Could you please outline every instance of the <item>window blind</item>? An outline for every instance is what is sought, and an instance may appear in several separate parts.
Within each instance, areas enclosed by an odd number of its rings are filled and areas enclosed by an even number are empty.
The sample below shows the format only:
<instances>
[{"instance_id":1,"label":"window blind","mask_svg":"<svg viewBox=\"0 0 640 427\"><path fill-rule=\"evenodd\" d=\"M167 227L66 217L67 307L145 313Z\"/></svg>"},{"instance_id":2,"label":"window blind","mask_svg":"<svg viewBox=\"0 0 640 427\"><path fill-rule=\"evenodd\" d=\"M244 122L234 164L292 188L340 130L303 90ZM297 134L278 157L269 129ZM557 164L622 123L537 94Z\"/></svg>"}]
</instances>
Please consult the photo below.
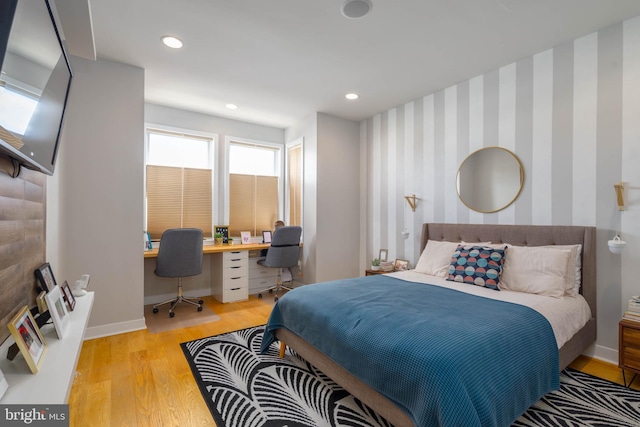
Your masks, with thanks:
<instances>
[{"instance_id":1,"label":"window blind","mask_svg":"<svg viewBox=\"0 0 640 427\"><path fill-rule=\"evenodd\" d=\"M246 175L242 174L229 174L229 236L239 236L241 231L250 231L253 236L261 235L262 230L272 230L278 214L278 177L274 176Z\"/></svg>"},{"instance_id":2,"label":"window blind","mask_svg":"<svg viewBox=\"0 0 640 427\"><path fill-rule=\"evenodd\" d=\"M289 160L288 165L288 175L289 197L289 225L302 225L301 211L302 209L302 202L301 198L302 194L302 145L297 145L288 149L288 155Z\"/></svg>"},{"instance_id":3,"label":"window blind","mask_svg":"<svg viewBox=\"0 0 640 427\"><path fill-rule=\"evenodd\" d=\"M164 231L170 228L199 228L203 230L205 237L212 237L212 171L208 169L200 169L147 165L146 174L147 208L147 230L150 234L152 239L159 239Z\"/></svg>"}]
</instances>

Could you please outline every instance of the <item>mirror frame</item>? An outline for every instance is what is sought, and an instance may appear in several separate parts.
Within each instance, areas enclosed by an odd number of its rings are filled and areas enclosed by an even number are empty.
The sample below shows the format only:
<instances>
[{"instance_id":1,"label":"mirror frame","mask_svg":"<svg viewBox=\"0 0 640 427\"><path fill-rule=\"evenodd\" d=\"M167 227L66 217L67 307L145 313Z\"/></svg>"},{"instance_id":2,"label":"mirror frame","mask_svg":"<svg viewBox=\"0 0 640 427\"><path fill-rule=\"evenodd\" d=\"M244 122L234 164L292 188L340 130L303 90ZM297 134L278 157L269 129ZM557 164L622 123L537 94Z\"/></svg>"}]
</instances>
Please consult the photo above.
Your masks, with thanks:
<instances>
[{"instance_id":1,"label":"mirror frame","mask_svg":"<svg viewBox=\"0 0 640 427\"><path fill-rule=\"evenodd\" d=\"M519 158L511 151L505 148L497 146L487 146L474 151L467 156L460 164L457 171L455 183L456 187L456 191L461 202L468 208L474 211L482 213L492 213L500 211L510 206L518 197L522 191L524 184L524 168ZM483 211L469 205L462 197L460 189L460 172L465 163L476 153L490 149L499 149L509 154L517 163L519 170L519 177L520 181L518 190L512 199L504 205L494 210Z\"/></svg>"}]
</instances>

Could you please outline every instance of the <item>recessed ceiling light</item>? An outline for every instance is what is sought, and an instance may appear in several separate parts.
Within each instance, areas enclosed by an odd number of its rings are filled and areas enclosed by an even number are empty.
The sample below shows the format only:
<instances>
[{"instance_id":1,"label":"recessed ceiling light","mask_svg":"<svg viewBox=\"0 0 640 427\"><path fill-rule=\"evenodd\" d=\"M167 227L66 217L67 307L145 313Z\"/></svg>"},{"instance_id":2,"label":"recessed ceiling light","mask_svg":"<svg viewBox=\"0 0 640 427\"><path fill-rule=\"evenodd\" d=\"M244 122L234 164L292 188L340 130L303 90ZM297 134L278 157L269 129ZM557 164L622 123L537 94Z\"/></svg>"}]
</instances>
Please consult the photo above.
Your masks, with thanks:
<instances>
[{"instance_id":1,"label":"recessed ceiling light","mask_svg":"<svg viewBox=\"0 0 640 427\"><path fill-rule=\"evenodd\" d=\"M182 41L175 37L171 36L163 36L161 39L163 43L167 46L171 48L178 49L182 47L183 45Z\"/></svg>"},{"instance_id":2,"label":"recessed ceiling light","mask_svg":"<svg viewBox=\"0 0 640 427\"><path fill-rule=\"evenodd\" d=\"M342 6L341 10L343 15L348 18L355 19L361 18L369 13L373 6L370 0L345 0Z\"/></svg>"},{"instance_id":3,"label":"recessed ceiling light","mask_svg":"<svg viewBox=\"0 0 640 427\"><path fill-rule=\"evenodd\" d=\"M238 107L237 105L229 103L230 104L226 104L226 108L233 110L237 109Z\"/></svg>"},{"instance_id":4,"label":"recessed ceiling light","mask_svg":"<svg viewBox=\"0 0 640 427\"><path fill-rule=\"evenodd\" d=\"M354 93L348 93L350 94L346 94L345 97L350 100L354 100L359 98L359 95Z\"/></svg>"}]
</instances>

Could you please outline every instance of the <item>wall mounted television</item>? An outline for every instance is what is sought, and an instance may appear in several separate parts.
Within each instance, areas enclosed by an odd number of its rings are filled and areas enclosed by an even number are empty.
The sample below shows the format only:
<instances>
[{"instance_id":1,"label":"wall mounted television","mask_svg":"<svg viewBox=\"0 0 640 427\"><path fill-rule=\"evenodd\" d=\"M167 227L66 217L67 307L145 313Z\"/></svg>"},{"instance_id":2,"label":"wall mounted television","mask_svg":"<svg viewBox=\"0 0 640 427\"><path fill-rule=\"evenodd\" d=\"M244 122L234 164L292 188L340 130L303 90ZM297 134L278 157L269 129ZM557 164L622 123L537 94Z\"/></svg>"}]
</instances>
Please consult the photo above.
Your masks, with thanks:
<instances>
[{"instance_id":1,"label":"wall mounted television","mask_svg":"<svg viewBox=\"0 0 640 427\"><path fill-rule=\"evenodd\" d=\"M23 166L52 175L57 155L61 130L72 77L72 71L54 17L49 0L0 0L0 153L7 154Z\"/></svg>"}]
</instances>

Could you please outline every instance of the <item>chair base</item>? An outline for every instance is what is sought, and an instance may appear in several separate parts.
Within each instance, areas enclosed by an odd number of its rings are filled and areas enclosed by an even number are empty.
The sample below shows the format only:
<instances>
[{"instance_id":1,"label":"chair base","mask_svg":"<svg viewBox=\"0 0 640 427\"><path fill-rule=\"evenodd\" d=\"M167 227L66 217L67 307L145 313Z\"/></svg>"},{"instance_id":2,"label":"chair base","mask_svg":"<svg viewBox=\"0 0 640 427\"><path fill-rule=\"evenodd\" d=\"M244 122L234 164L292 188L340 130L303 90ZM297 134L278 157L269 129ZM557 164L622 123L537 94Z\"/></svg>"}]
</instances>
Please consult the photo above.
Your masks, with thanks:
<instances>
[{"instance_id":1,"label":"chair base","mask_svg":"<svg viewBox=\"0 0 640 427\"><path fill-rule=\"evenodd\" d=\"M204 301L198 298L189 298L183 297L182 291L181 280L178 286L178 296L176 297L158 304L154 305L153 309L153 313L158 313L159 310L158 307L168 304L171 304L169 311L169 316L173 318L175 316L174 309L179 303L184 302L198 307L197 310L198 312L202 311L202 305Z\"/></svg>"},{"instance_id":2,"label":"chair base","mask_svg":"<svg viewBox=\"0 0 640 427\"><path fill-rule=\"evenodd\" d=\"M270 287L263 290L258 293L258 298L262 300L262 293L267 292L271 293L275 291L274 301L278 301L279 297L278 296L279 292L283 290L287 290L289 291L293 289L292 287L285 286L282 282L282 278L281 269L277 277L277 282L275 286ZM286 282L287 284L289 283L293 283L293 279L291 282Z\"/></svg>"}]
</instances>

